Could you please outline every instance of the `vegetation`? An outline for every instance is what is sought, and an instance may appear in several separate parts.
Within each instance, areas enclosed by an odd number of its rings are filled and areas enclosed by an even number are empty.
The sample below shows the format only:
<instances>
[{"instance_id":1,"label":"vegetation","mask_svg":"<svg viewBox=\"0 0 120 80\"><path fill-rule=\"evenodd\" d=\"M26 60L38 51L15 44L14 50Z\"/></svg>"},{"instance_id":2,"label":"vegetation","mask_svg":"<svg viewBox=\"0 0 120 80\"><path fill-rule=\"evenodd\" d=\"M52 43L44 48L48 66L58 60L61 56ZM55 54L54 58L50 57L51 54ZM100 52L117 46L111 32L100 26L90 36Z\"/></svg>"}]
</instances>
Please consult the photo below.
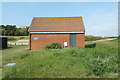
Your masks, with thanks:
<instances>
[{"instance_id":1,"label":"vegetation","mask_svg":"<svg viewBox=\"0 0 120 80\"><path fill-rule=\"evenodd\" d=\"M17 40L13 37L8 37L8 41L12 41Z\"/></svg>"},{"instance_id":2,"label":"vegetation","mask_svg":"<svg viewBox=\"0 0 120 80\"><path fill-rule=\"evenodd\" d=\"M93 41L102 39L106 39L110 37L104 37L96 36L92 36L88 35L90 36L86 35L85 36L85 41Z\"/></svg>"},{"instance_id":3,"label":"vegetation","mask_svg":"<svg viewBox=\"0 0 120 80\"><path fill-rule=\"evenodd\" d=\"M27 40L28 40L29 37L27 36L8 36L8 40L9 42L13 42L14 40L14 42L22 39Z\"/></svg>"},{"instance_id":4,"label":"vegetation","mask_svg":"<svg viewBox=\"0 0 120 80\"><path fill-rule=\"evenodd\" d=\"M97 45L92 46L93 44L89 44L85 45L87 46L86 48L82 48L78 47L79 48L59 49L50 49L38 50L36 51L25 49L29 46L10 46L10 48L8 49L3 50L3 65L4 65L11 62L15 62L16 64L16 65L8 67L3 67L3 78L117 78L118 76L118 72L117 74L118 68L118 45L118 41L116 38L116 40L93 43ZM91 46L93 47L89 47L91 48L88 47Z\"/></svg>"},{"instance_id":5,"label":"vegetation","mask_svg":"<svg viewBox=\"0 0 120 80\"><path fill-rule=\"evenodd\" d=\"M47 45L46 44L44 48L47 49L61 49L62 47L63 46L59 43L55 42L56 43L51 43Z\"/></svg>"},{"instance_id":6,"label":"vegetation","mask_svg":"<svg viewBox=\"0 0 120 80\"><path fill-rule=\"evenodd\" d=\"M26 28L18 28L14 25L5 25L7 26L3 25L0 25L0 28L2 32L3 37L4 36L28 36L29 32L28 31L29 28L28 27Z\"/></svg>"}]
</instances>

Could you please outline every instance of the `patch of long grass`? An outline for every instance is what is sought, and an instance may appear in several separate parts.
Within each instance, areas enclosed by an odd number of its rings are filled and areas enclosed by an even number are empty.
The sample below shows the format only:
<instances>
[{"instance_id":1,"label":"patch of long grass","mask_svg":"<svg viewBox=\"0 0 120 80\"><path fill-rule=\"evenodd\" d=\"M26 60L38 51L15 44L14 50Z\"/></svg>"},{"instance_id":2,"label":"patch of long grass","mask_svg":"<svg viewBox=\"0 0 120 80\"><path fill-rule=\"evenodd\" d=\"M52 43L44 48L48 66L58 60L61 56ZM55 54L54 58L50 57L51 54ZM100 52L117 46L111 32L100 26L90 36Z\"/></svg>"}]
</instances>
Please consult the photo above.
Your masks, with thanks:
<instances>
[{"instance_id":1,"label":"patch of long grass","mask_svg":"<svg viewBox=\"0 0 120 80\"><path fill-rule=\"evenodd\" d=\"M6 60L5 63L10 62L8 61L15 62L16 64L16 65L9 67L4 67L3 70L3 78L94 78L100 78L112 77L112 75L115 79L117 76L116 74L118 70L118 51L116 45L118 44L115 42L106 41L104 42L100 42L96 43L96 47L94 48L79 48L81 47L76 48L62 49L47 49L35 51L29 50L25 50L21 52L19 52L13 55L13 57L7 58L6 56L4 60ZM114 44L113 46L111 45Z\"/></svg>"}]
</instances>

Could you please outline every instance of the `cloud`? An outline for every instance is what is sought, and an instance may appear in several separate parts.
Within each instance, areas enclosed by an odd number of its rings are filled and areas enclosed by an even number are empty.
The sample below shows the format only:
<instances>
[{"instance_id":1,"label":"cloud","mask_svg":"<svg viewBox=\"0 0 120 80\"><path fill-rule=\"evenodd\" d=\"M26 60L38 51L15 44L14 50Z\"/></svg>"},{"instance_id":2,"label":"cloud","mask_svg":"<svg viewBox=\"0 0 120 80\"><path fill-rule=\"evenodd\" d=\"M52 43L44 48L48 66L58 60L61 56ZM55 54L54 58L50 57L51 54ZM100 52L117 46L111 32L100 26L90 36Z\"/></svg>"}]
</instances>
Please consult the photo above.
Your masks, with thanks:
<instances>
[{"instance_id":1,"label":"cloud","mask_svg":"<svg viewBox=\"0 0 120 80\"><path fill-rule=\"evenodd\" d=\"M117 36L118 34L118 17L116 9L115 11L108 12L100 10L96 10L93 15L91 15L89 19L86 19L86 26L85 24L86 28L86 34L89 35L104 36Z\"/></svg>"}]
</instances>

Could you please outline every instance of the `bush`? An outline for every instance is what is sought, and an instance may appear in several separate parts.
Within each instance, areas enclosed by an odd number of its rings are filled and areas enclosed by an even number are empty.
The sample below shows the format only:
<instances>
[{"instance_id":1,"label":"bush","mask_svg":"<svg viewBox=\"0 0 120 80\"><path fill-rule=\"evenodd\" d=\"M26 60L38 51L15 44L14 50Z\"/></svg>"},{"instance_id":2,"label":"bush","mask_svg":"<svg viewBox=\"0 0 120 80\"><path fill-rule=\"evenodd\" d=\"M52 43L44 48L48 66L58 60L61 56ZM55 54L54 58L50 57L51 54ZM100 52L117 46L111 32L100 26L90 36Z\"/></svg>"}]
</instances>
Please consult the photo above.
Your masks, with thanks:
<instances>
[{"instance_id":1,"label":"bush","mask_svg":"<svg viewBox=\"0 0 120 80\"><path fill-rule=\"evenodd\" d=\"M8 40L17 40L13 37L8 37Z\"/></svg>"},{"instance_id":2,"label":"bush","mask_svg":"<svg viewBox=\"0 0 120 80\"><path fill-rule=\"evenodd\" d=\"M24 39L24 37L20 37L20 39Z\"/></svg>"},{"instance_id":3,"label":"bush","mask_svg":"<svg viewBox=\"0 0 120 80\"><path fill-rule=\"evenodd\" d=\"M118 71L118 64L117 66L118 63L117 58L118 60L117 55L115 57L115 55L111 57L105 56L104 54L100 54L100 56L97 52L97 54L94 54L96 55L89 58L91 59L87 60L87 58L85 62L87 64L85 65L87 69L88 68L90 71L90 73L91 71L94 75L102 77L102 75L103 77L105 73L113 73L111 72L117 73Z\"/></svg>"},{"instance_id":4,"label":"bush","mask_svg":"<svg viewBox=\"0 0 120 80\"><path fill-rule=\"evenodd\" d=\"M51 43L45 46L44 48L47 49L61 49L62 47L63 46L59 43L55 42L56 43Z\"/></svg>"},{"instance_id":5,"label":"bush","mask_svg":"<svg viewBox=\"0 0 120 80\"><path fill-rule=\"evenodd\" d=\"M94 41L95 40L106 39L108 37L104 37L94 36L85 36L85 41Z\"/></svg>"}]
</instances>

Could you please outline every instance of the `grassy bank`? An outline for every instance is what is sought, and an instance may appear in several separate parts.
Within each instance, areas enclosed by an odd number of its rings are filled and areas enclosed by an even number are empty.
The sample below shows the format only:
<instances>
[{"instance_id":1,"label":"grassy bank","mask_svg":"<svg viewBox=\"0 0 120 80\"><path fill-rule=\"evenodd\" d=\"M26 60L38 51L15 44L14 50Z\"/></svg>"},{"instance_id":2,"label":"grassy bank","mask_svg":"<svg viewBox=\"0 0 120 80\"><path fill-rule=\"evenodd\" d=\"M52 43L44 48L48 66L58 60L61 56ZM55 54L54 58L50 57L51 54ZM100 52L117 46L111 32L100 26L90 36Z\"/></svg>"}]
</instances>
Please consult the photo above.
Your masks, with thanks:
<instances>
[{"instance_id":1,"label":"grassy bank","mask_svg":"<svg viewBox=\"0 0 120 80\"><path fill-rule=\"evenodd\" d=\"M14 62L16 63L16 65L8 67L3 67L3 78L101 78L99 77L108 78L115 78L119 75L117 74L118 68L117 70L118 64L118 46L117 48L118 43L116 42L119 40L113 40L111 41L107 41L99 42L91 44L88 44L87 43L86 48L72 48L66 49L48 50L36 50L38 51L28 50L27 47L29 46L11 46L11 48L4 50L3 51L3 65L7 63Z\"/></svg>"}]
</instances>

